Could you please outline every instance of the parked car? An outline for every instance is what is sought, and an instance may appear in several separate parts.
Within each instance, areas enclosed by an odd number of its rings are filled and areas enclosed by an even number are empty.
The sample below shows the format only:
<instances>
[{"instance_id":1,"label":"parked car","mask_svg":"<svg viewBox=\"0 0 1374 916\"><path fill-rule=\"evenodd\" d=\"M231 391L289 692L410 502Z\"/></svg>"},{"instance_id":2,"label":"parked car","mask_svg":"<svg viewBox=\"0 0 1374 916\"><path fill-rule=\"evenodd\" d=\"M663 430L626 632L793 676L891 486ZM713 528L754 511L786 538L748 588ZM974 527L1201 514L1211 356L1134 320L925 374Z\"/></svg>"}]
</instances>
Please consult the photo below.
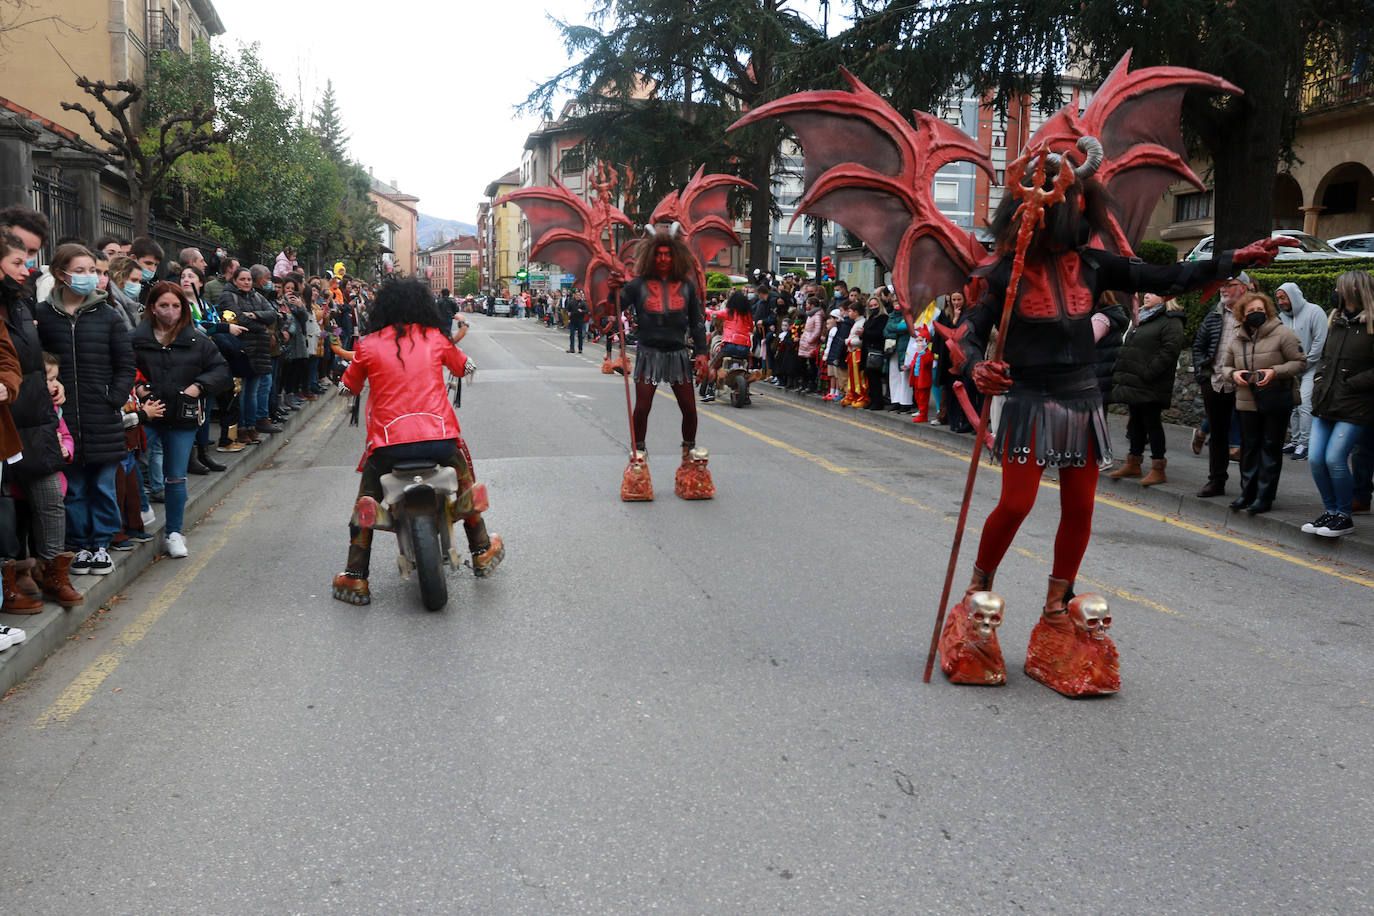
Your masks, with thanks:
<instances>
[{"instance_id":1,"label":"parked car","mask_svg":"<svg viewBox=\"0 0 1374 916\"><path fill-rule=\"evenodd\" d=\"M1374 258L1374 233L1361 233L1334 238L1327 241L1331 246L1347 256L1369 257Z\"/></svg>"},{"instance_id":2,"label":"parked car","mask_svg":"<svg viewBox=\"0 0 1374 916\"><path fill-rule=\"evenodd\" d=\"M497 297L495 301L493 309L493 316L509 317L513 312L510 302L506 299Z\"/></svg>"},{"instance_id":3,"label":"parked car","mask_svg":"<svg viewBox=\"0 0 1374 916\"><path fill-rule=\"evenodd\" d=\"M1295 230L1273 230L1270 237L1284 237L1294 239L1299 243L1298 247L1280 247L1277 256L1277 260L1328 260L1352 257L1353 255L1340 252L1322 240L1303 232ZM1184 260L1210 259L1212 255L1214 236L1210 235L1202 239Z\"/></svg>"}]
</instances>

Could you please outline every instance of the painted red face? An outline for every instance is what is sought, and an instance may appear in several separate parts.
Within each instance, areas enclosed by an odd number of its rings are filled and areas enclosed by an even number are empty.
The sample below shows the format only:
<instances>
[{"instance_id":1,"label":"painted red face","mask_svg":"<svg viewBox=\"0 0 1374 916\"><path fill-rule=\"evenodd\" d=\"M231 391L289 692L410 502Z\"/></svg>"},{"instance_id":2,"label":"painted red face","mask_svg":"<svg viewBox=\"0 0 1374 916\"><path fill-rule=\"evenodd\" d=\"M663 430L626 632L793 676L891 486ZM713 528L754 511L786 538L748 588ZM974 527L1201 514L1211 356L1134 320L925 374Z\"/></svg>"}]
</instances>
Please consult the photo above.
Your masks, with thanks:
<instances>
[{"instance_id":1,"label":"painted red face","mask_svg":"<svg viewBox=\"0 0 1374 916\"><path fill-rule=\"evenodd\" d=\"M671 273L672 267L672 252L669 246L665 245L659 245L656 249L654 257L654 265L656 273L661 277L667 278Z\"/></svg>"}]
</instances>

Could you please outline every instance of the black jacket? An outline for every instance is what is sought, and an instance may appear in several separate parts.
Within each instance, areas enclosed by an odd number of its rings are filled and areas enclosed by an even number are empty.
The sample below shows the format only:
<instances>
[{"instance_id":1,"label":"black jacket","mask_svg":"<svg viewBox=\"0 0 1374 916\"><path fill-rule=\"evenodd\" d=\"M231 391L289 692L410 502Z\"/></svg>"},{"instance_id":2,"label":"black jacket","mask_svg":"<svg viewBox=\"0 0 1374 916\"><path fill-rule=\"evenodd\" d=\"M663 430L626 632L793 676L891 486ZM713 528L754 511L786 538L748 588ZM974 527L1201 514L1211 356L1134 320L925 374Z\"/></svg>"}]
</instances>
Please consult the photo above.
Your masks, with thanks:
<instances>
[{"instance_id":1,"label":"black jacket","mask_svg":"<svg viewBox=\"0 0 1374 916\"><path fill-rule=\"evenodd\" d=\"M1099 306L1093 315L1102 315L1108 322L1108 330L1095 344L1097 381L1105 404L1113 403L1114 399L1111 394L1113 383L1113 372L1122 348L1125 333L1130 323L1124 308L1118 304Z\"/></svg>"},{"instance_id":2,"label":"black jacket","mask_svg":"<svg viewBox=\"0 0 1374 916\"><path fill-rule=\"evenodd\" d=\"M135 376L134 360L124 323L99 291L90 294L74 314L69 316L60 306L60 290L55 288L49 299L38 307L38 330L43 349L56 354L60 361L59 379L65 387L66 401L63 407L63 418L75 441L75 463L100 464L123 460L126 452L122 408L132 388Z\"/></svg>"},{"instance_id":3,"label":"black jacket","mask_svg":"<svg viewBox=\"0 0 1374 916\"><path fill-rule=\"evenodd\" d=\"M151 324L145 320L136 328L131 338L136 364L152 391L151 397L164 403L166 411L163 417L150 419L148 424L182 429L195 428L195 423L182 421L176 416L179 397L184 389L194 383L200 387L202 400L209 399L232 383L227 364L214 342L192 324L184 328L170 345L164 346L157 339Z\"/></svg>"},{"instance_id":4,"label":"black jacket","mask_svg":"<svg viewBox=\"0 0 1374 916\"><path fill-rule=\"evenodd\" d=\"M58 417L47 388L43 349L33 320L32 303L19 295L18 285L11 281L0 287L0 303L4 312L4 321L19 361L22 378L20 388L7 405L23 446L23 459L12 468L19 477L37 478L60 471L64 465L58 434Z\"/></svg>"},{"instance_id":5,"label":"black jacket","mask_svg":"<svg viewBox=\"0 0 1374 916\"><path fill-rule=\"evenodd\" d=\"M704 321L704 310L693 282L689 280L673 283L654 278L636 277L623 288L621 301L623 306L632 310L638 341L642 344L665 350L683 349L690 334L695 355L708 354L708 349Z\"/></svg>"},{"instance_id":6,"label":"black jacket","mask_svg":"<svg viewBox=\"0 0 1374 916\"><path fill-rule=\"evenodd\" d=\"M236 322L247 328L247 332L238 338L254 375L265 375L271 372L271 358L269 329L274 326L278 319L276 308L255 291L242 292L237 287L229 286L223 291L219 304L221 312L233 311Z\"/></svg>"},{"instance_id":7,"label":"black jacket","mask_svg":"<svg viewBox=\"0 0 1374 916\"><path fill-rule=\"evenodd\" d=\"M1121 349L1112 377L1111 402L1125 404L1156 404L1169 405L1172 401L1177 362L1183 344L1185 312L1181 309L1170 311L1162 308L1129 333Z\"/></svg>"},{"instance_id":8,"label":"black jacket","mask_svg":"<svg viewBox=\"0 0 1374 916\"><path fill-rule=\"evenodd\" d=\"M879 311L867 313L865 324L861 334L862 346L865 356L868 352L875 351L882 352L885 342L884 333L889 316Z\"/></svg>"},{"instance_id":9,"label":"black jacket","mask_svg":"<svg viewBox=\"0 0 1374 916\"><path fill-rule=\"evenodd\" d=\"M1334 422L1342 421L1366 426L1374 423L1374 337L1368 333L1362 312L1354 319L1347 318L1339 306L1331 315L1327 337L1314 377L1312 400L1312 415Z\"/></svg>"}]
</instances>

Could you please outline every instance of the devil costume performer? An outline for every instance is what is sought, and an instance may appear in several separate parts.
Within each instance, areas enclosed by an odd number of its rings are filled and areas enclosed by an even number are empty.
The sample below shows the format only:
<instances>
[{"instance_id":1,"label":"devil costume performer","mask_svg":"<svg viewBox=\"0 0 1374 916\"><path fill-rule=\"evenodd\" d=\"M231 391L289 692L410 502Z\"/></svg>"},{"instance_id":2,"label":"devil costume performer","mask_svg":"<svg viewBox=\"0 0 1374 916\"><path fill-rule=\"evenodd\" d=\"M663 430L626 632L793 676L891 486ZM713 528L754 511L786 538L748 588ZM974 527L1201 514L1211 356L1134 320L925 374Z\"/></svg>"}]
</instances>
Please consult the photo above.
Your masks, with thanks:
<instances>
[{"instance_id":1,"label":"devil costume performer","mask_svg":"<svg viewBox=\"0 0 1374 916\"><path fill-rule=\"evenodd\" d=\"M930 113L915 112L915 126L847 71L848 91L801 92L761 106L740 119L732 130L774 116L792 128L805 150L805 188L797 212L834 220L859 237L891 271L906 320L935 297L964 289L973 307L947 341L955 373L967 374L984 395L1006 395L994 451L1003 466L1002 496L985 525L972 582L942 631L943 598L935 630L943 669L956 683L1001 684L1006 670L995 638L1004 602L990 591L994 572L1033 503L1044 467L1059 468L1062 512L1044 613L1031 638L1025 670L1064 695L1108 694L1120 688L1116 649L1105 633L1112 621L1104 599L1095 595L1072 596L1072 584L1089 537L1097 473L1111 455L1094 368L1093 305L1103 290L1175 293L1216 281L1238 266L1272 260L1276 240L1266 240L1212 261L1151 268L1131 256L1163 191L1180 178L1204 189L1186 162L1178 117L1188 89L1239 94L1240 90L1220 78L1184 68L1158 67L1130 73L1127 53L1080 115L1077 97L1041 127L1006 173L1007 195L992 226L999 250L988 260L973 234L953 224L936 208L930 188L936 171L952 161L969 161L993 178L992 158L974 140ZM947 595L987 421L984 410L946 581ZM983 359L994 325L1000 326L996 358ZM1076 147L1083 160L1076 168L1067 154ZM1108 193L1121 206L1118 213L1109 208ZM1033 179L1021 183L1033 159Z\"/></svg>"}]
</instances>

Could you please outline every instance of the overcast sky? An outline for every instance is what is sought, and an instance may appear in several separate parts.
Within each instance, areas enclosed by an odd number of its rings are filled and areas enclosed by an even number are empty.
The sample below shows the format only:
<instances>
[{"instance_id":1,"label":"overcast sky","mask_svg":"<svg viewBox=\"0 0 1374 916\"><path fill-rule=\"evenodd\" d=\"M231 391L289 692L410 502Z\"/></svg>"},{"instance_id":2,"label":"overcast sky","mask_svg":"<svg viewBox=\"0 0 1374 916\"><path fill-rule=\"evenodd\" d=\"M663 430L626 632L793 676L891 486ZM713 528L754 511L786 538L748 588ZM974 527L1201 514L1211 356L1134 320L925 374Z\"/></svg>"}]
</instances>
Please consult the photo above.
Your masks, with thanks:
<instances>
[{"instance_id":1,"label":"overcast sky","mask_svg":"<svg viewBox=\"0 0 1374 916\"><path fill-rule=\"evenodd\" d=\"M219 43L258 42L264 61L290 96L301 96L310 110L331 79L350 138L349 153L377 176L420 198L419 209L432 216L472 223L486 183L519 166L524 139L538 124L538 116L517 116L513 109L535 85L568 66L569 60L550 15L581 24L592 5L586 0L389 0L359 8L323 0L213 0L226 30ZM796 0L795 8L814 16L819 0ZM833 3L830 33L835 31L839 8L848 4Z\"/></svg>"}]
</instances>

